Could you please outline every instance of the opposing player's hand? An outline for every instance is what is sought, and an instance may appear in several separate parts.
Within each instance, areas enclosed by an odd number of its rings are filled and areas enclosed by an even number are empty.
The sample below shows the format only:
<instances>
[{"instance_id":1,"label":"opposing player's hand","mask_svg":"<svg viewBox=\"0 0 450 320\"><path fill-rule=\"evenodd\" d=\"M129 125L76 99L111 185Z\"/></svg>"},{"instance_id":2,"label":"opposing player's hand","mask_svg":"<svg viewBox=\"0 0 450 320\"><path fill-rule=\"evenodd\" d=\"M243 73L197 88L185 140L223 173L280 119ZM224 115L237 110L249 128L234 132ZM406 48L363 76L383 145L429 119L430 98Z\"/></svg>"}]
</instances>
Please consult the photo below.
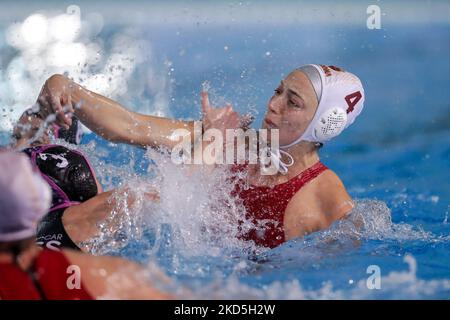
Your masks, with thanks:
<instances>
[{"instance_id":1,"label":"opposing player's hand","mask_svg":"<svg viewBox=\"0 0 450 320\"><path fill-rule=\"evenodd\" d=\"M73 83L65 77L61 75L52 75L45 83L42 88L37 100L37 104L39 105L39 111L38 113L42 119L47 119L52 113L56 116L55 120L57 124L67 129L72 123L71 115L72 115L74 111L72 103L72 93Z\"/></svg>"}]
</instances>

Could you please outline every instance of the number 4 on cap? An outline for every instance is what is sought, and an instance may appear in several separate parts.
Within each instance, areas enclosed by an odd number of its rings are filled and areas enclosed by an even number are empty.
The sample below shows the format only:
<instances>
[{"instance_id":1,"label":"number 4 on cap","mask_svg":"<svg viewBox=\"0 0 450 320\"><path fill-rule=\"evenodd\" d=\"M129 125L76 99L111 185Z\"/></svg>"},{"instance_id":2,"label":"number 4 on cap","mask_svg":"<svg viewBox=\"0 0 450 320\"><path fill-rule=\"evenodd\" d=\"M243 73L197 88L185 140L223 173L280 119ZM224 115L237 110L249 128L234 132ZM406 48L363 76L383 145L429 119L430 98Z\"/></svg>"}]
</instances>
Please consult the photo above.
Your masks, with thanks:
<instances>
[{"instance_id":1,"label":"number 4 on cap","mask_svg":"<svg viewBox=\"0 0 450 320\"><path fill-rule=\"evenodd\" d=\"M347 114L353 111L354 110L354 106L359 102L362 97L362 95L360 91L356 91L358 92L355 92L346 96L345 99L348 105L347 111L346 109Z\"/></svg>"}]
</instances>

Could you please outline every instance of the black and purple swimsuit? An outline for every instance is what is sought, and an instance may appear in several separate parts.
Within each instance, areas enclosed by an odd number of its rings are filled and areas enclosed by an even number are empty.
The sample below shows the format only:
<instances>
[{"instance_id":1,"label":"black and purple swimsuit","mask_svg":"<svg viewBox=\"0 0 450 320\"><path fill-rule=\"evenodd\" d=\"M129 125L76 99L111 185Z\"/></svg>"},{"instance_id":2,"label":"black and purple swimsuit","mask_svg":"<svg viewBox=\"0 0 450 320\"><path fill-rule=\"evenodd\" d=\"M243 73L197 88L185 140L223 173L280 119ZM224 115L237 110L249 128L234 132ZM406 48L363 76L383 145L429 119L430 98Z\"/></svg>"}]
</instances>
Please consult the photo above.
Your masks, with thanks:
<instances>
[{"instance_id":1,"label":"black and purple swimsuit","mask_svg":"<svg viewBox=\"0 0 450 320\"><path fill-rule=\"evenodd\" d=\"M60 145L46 145L42 146L33 147L23 150L30 158L32 165L38 169L45 180L51 188L52 192L52 204L47 215L41 221L38 227L37 234L37 240L38 244L48 248L57 250L62 247L66 248L79 249L77 245L71 240L64 228L62 221L62 217L66 209L71 206L76 205L93 197L98 194L98 190L94 171L89 162L82 153L72 150Z\"/></svg>"}]
</instances>

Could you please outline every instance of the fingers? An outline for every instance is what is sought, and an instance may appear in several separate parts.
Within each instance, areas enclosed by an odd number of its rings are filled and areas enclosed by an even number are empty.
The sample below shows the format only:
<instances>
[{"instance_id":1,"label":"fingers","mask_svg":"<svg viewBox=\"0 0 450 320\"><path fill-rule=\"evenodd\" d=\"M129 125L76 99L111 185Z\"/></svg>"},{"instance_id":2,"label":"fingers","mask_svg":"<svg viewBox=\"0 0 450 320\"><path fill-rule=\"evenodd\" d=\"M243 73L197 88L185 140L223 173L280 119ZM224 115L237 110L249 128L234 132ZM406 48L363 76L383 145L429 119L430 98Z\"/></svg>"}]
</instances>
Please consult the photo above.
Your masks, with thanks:
<instances>
[{"instance_id":1,"label":"fingers","mask_svg":"<svg viewBox=\"0 0 450 320\"><path fill-rule=\"evenodd\" d=\"M234 112L233 111L229 118L229 124L231 128L234 128L238 126L239 124L239 117L238 113Z\"/></svg>"},{"instance_id":2,"label":"fingers","mask_svg":"<svg viewBox=\"0 0 450 320\"><path fill-rule=\"evenodd\" d=\"M242 129L247 130L249 129L251 124L254 120L254 116L250 114L245 114L247 115L242 116L239 118L240 126Z\"/></svg>"},{"instance_id":3,"label":"fingers","mask_svg":"<svg viewBox=\"0 0 450 320\"><path fill-rule=\"evenodd\" d=\"M68 129L71 124L71 119L65 116L64 111L61 105L57 99L50 95L42 95L38 98L37 102L39 106L39 110L37 113L41 119L48 121L48 116L55 113L57 123L67 129Z\"/></svg>"},{"instance_id":4,"label":"fingers","mask_svg":"<svg viewBox=\"0 0 450 320\"><path fill-rule=\"evenodd\" d=\"M67 113L73 114L74 113L74 109L72 104L71 97L70 95L63 95L61 101L62 99L62 102L63 110Z\"/></svg>"},{"instance_id":5,"label":"fingers","mask_svg":"<svg viewBox=\"0 0 450 320\"><path fill-rule=\"evenodd\" d=\"M44 96L39 96L37 103L39 105L39 109L38 114L43 120L47 118L52 112L51 108L47 100Z\"/></svg>"},{"instance_id":6,"label":"fingers","mask_svg":"<svg viewBox=\"0 0 450 320\"><path fill-rule=\"evenodd\" d=\"M254 116L247 114L242 116L238 113L234 111L231 111L227 116L227 125L225 125L229 128L240 128L244 130L249 130L252 123L254 119Z\"/></svg>"},{"instance_id":7,"label":"fingers","mask_svg":"<svg viewBox=\"0 0 450 320\"><path fill-rule=\"evenodd\" d=\"M55 111L57 120L60 125L61 125L66 129L68 129L72 123L72 119L66 115L61 104L60 97L58 96L53 95L49 95L50 104L51 104L53 110Z\"/></svg>"},{"instance_id":8,"label":"fingers","mask_svg":"<svg viewBox=\"0 0 450 320\"><path fill-rule=\"evenodd\" d=\"M51 77L44 84L37 100L40 107L38 113L43 119L47 119L47 121L54 121L48 118L51 115L55 114L57 124L67 129L71 126L72 122L71 116L74 112L72 104L70 90L68 90L64 82L58 77Z\"/></svg>"},{"instance_id":9,"label":"fingers","mask_svg":"<svg viewBox=\"0 0 450 320\"><path fill-rule=\"evenodd\" d=\"M233 109L231 104L230 103L226 103L225 105L225 109L227 113L229 113L233 112Z\"/></svg>"},{"instance_id":10,"label":"fingers","mask_svg":"<svg viewBox=\"0 0 450 320\"><path fill-rule=\"evenodd\" d=\"M65 114L65 119L70 121L69 126L71 126L72 122L72 117L75 112L71 101L71 97L70 95L66 95L62 97L62 102L63 110Z\"/></svg>"},{"instance_id":11,"label":"fingers","mask_svg":"<svg viewBox=\"0 0 450 320\"><path fill-rule=\"evenodd\" d=\"M49 98L52 108L55 112L56 118L60 125L61 124L66 130L69 124L67 122L65 114L64 116L64 111L61 104L59 97L56 97L52 95L50 95Z\"/></svg>"},{"instance_id":12,"label":"fingers","mask_svg":"<svg viewBox=\"0 0 450 320\"><path fill-rule=\"evenodd\" d=\"M211 109L208 93L206 91L202 91L201 94L201 102L202 110L203 114L207 114Z\"/></svg>"},{"instance_id":13,"label":"fingers","mask_svg":"<svg viewBox=\"0 0 450 320\"><path fill-rule=\"evenodd\" d=\"M227 129L233 129L242 128L245 130L247 130L254 119L254 117L250 115L241 116L236 112L234 111L232 106L230 103L226 103L224 107L220 108L212 108L209 99L208 92L202 90L201 95L201 104L204 124L204 128L215 128L220 130Z\"/></svg>"},{"instance_id":14,"label":"fingers","mask_svg":"<svg viewBox=\"0 0 450 320\"><path fill-rule=\"evenodd\" d=\"M224 129L235 129L239 128L239 115L237 112L231 111L224 111L224 115L221 118L220 123L220 127L222 127Z\"/></svg>"}]
</instances>

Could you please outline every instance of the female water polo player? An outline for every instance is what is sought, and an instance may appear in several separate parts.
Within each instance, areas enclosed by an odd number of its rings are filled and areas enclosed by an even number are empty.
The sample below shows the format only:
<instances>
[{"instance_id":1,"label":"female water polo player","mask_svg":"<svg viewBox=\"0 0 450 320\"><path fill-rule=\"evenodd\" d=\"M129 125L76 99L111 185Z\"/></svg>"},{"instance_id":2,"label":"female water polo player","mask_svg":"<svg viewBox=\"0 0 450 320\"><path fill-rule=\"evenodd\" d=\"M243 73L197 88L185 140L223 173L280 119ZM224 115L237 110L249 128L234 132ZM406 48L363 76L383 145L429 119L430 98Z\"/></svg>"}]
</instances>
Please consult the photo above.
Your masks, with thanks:
<instances>
[{"instance_id":1,"label":"female water polo player","mask_svg":"<svg viewBox=\"0 0 450 320\"><path fill-rule=\"evenodd\" d=\"M0 166L2 170L0 177L0 252L0 300L22 300L49 299L66 300L93 299L102 297L120 299L166 299L171 297L158 290L148 283L142 281L143 269L138 265L120 258L104 256L96 257L71 250L56 251L47 249L41 250L35 243L37 222L47 213L51 200L51 194L50 189L44 180L34 172L26 156L22 154L9 151L0 151ZM169 280L160 274L162 281ZM141 277L135 276L141 272Z\"/></svg>"},{"instance_id":2,"label":"female water polo player","mask_svg":"<svg viewBox=\"0 0 450 320\"><path fill-rule=\"evenodd\" d=\"M237 198L241 200L246 209L247 218L254 222L255 227L243 236L259 245L270 247L275 247L287 240L326 228L335 221L346 216L354 206L343 184L337 175L320 162L318 150L324 143L337 136L355 120L362 110L364 99L364 91L360 80L353 74L333 66L313 65L305 65L293 71L282 81L269 101L265 118L262 127L270 130L279 129L280 150L273 150L271 154L272 160L279 163L277 174L269 176L263 173L261 166L248 166L246 182L250 187L242 188L238 183L235 191ZM90 91L61 75L55 75L48 79L43 88L38 99L41 117L46 117L55 112L58 125L69 127L71 123L70 114L73 114L92 130L108 140L152 147L165 146L171 149L178 141L172 139L174 130L181 128L193 131L193 122L175 120L144 115L129 111L116 102ZM207 93L202 93L202 105L206 127L233 128L238 127L238 116L230 106L216 109L210 107Z\"/></svg>"},{"instance_id":3,"label":"female water polo player","mask_svg":"<svg viewBox=\"0 0 450 320\"><path fill-rule=\"evenodd\" d=\"M55 128L60 132L56 132L53 126L46 127L43 120L30 109L24 112L14 129L13 135L15 139L14 149L20 150L28 156L34 168L38 170L51 189L52 193L52 200L50 208L38 225L37 236L37 243L44 247L55 250L65 248L88 251L89 247L79 245L99 234L97 222L105 219L117 207L115 199L111 194L121 191L115 190L107 192L102 192L102 188L96 177L95 172L88 160L81 152L59 145L50 145L49 129L70 143L78 143L80 136L77 132L78 124L74 121L70 127L62 132L59 128ZM127 193L126 201L128 206L132 206L134 199L131 194Z\"/></svg>"}]
</instances>

